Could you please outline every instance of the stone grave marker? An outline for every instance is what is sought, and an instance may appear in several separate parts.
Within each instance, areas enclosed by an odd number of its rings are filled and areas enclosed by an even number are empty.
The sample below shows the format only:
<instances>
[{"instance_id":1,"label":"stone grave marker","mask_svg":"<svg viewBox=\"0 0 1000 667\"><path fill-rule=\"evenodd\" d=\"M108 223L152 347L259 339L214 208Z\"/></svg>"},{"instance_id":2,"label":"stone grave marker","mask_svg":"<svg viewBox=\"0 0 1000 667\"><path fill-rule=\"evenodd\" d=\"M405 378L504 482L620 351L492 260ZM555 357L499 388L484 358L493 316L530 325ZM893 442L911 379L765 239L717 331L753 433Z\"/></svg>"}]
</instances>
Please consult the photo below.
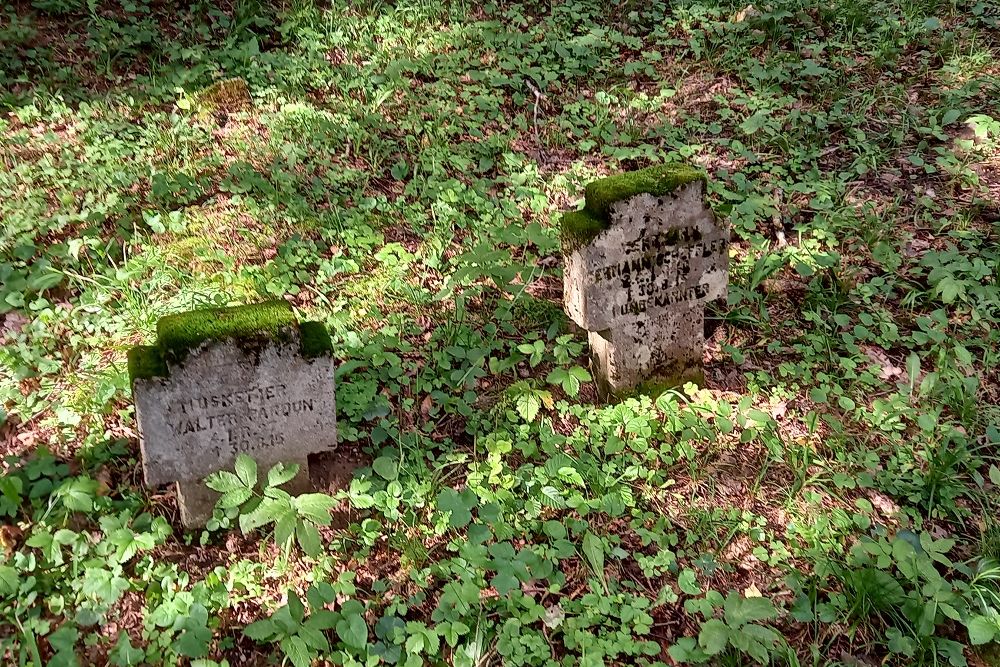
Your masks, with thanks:
<instances>
[{"instance_id":1,"label":"stone grave marker","mask_svg":"<svg viewBox=\"0 0 1000 667\"><path fill-rule=\"evenodd\" d=\"M690 381L703 381L704 303L727 295L729 226L718 221L705 201L705 176L691 167L676 164L659 166L601 179L586 186L584 209L564 214L560 226L564 259L564 306L569 317L587 331L598 382L605 392L619 396L630 391L664 389Z\"/></svg>"},{"instance_id":2,"label":"stone grave marker","mask_svg":"<svg viewBox=\"0 0 1000 667\"><path fill-rule=\"evenodd\" d=\"M201 525L210 517L218 494L203 485L202 478L221 469L230 469L241 452L257 460L262 472L277 462L300 464L299 474L282 488L297 494L309 489L308 454L335 449L337 442L334 389L334 366L331 340L322 324L315 322L298 323L291 306L282 300L253 305L199 310L164 317L158 321L156 345L131 348L128 363L139 426L143 473L150 487L176 481L182 521L187 528Z\"/></svg>"}]
</instances>

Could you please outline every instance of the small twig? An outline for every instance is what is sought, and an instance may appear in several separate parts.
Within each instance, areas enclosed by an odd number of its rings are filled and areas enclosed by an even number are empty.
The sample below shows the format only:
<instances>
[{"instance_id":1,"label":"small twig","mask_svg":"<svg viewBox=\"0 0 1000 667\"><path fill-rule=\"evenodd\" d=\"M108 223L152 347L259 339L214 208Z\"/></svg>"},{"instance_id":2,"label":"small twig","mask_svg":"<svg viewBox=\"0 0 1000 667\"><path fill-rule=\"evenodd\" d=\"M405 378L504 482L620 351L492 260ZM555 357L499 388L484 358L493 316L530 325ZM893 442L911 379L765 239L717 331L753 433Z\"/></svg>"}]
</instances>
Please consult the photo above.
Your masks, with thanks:
<instances>
[{"instance_id":1,"label":"small twig","mask_svg":"<svg viewBox=\"0 0 1000 667\"><path fill-rule=\"evenodd\" d=\"M775 210L772 216L772 223L774 228L777 241L777 248L780 249L787 246L787 242L781 220L781 208L783 195L783 191L780 187L775 190Z\"/></svg>"},{"instance_id":2,"label":"small twig","mask_svg":"<svg viewBox=\"0 0 1000 667\"><path fill-rule=\"evenodd\" d=\"M535 97L535 101L533 111L533 125L534 133L539 154L539 161L543 163L546 161L544 150L540 138L538 123L538 118L539 108L541 100L546 99L545 95L528 80L526 78L525 83Z\"/></svg>"}]
</instances>

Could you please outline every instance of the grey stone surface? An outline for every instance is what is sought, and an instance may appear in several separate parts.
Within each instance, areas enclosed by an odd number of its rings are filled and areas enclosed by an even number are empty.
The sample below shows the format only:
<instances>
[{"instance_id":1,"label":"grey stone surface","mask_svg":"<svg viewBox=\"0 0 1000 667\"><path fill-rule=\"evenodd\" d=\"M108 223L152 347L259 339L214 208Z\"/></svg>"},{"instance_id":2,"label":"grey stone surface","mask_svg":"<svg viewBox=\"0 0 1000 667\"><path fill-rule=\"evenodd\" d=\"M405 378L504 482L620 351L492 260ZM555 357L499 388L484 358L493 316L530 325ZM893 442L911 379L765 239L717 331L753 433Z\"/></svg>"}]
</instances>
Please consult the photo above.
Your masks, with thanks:
<instances>
[{"instance_id":1,"label":"grey stone surface","mask_svg":"<svg viewBox=\"0 0 1000 667\"><path fill-rule=\"evenodd\" d=\"M167 362L168 377L134 380L133 393L141 434L142 467L147 484L154 485L177 481L185 526L198 525L210 516L215 495L200 484L200 480L214 471L232 468L238 454L243 453L255 458L262 471L280 461L302 465L296 484L304 490L308 485L307 454L335 449L337 441L334 389L334 361L328 354L307 360L301 353L297 331L288 340L243 345L237 340L207 341L187 354L180 363Z\"/></svg>"},{"instance_id":2,"label":"grey stone surface","mask_svg":"<svg viewBox=\"0 0 1000 667\"><path fill-rule=\"evenodd\" d=\"M588 332L598 383L613 394L644 385L672 386L700 378L704 338L704 303L727 295L729 230L725 224L720 224L704 201L704 185L699 180L660 197L642 193L612 205L609 226L588 243L567 253L564 268L564 306L571 319Z\"/></svg>"}]
</instances>

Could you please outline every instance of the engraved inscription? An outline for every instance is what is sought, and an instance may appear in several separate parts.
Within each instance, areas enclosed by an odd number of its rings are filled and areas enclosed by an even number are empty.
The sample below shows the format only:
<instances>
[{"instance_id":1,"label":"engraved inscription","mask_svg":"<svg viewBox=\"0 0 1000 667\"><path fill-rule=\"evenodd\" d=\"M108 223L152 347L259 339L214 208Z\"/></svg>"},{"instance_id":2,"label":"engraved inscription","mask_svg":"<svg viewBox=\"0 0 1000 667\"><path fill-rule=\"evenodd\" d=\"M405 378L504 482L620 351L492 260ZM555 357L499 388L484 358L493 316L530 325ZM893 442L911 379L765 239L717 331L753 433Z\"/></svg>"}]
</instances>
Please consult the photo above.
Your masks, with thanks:
<instances>
[{"instance_id":1,"label":"engraved inscription","mask_svg":"<svg viewBox=\"0 0 1000 667\"><path fill-rule=\"evenodd\" d=\"M683 289L677 289L661 291L654 286L648 295L639 290L641 297L646 295L646 299L630 300L623 304L615 306L615 315L638 314L643 313L651 306L664 307L678 303L693 301L704 298L708 293L711 286L707 283L702 283L696 286Z\"/></svg>"},{"instance_id":2,"label":"engraved inscription","mask_svg":"<svg viewBox=\"0 0 1000 667\"><path fill-rule=\"evenodd\" d=\"M715 259L728 251L728 241L722 238L706 239L697 227L679 227L648 234L646 229L640 230L638 237L623 244L621 261L591 269L591 279L595 285L605 284L607 289L614 289L619 283L624 292L624 299L611 307L615 316L639 315L654 307L659 308L705 299L712 288L708 282L690 285L692 279L699 279Z\"/></svg>"},{"instance_id":3,"label":"engraved inscription","mask_svg":"<svg viewBox=\"0 0 1000 667\"><path fill-rule=\"evenodd\" d=\"M337 440L336 431L333 359L329 355L303 360L299 340L293 340L246 347L232 340L213 341L189 353L182 361L170 365L168 378L136 381L133 390L142 431L143 474L152 486L170 481L196 481L220 469L231 468L238 454L247 454L266 468L279 461L303 461L310 454L335 448Z\"/></svg>"},{"instance_id":4,"label":"engraved inscription","mask_svg":"<svg viewBox=\"0 0 1000 667\"><path fill-rule=\"evenodd\" d=\"M315 411L315 400L311 398L295 400L288 400L286 384L276 384L223 393L191 398L168 406L167 412L170 430L175 437L210 431L209 436L218 455L225 451L233 455L285 444L282 433L271 430L275 423L292 415Z\"/></svg>"},{"instance_id":5,"label":"engraved inscription","mask_svg":"<svg viewBox=\"0 0 1000 667\"><path fill-rule=\"evenodd\" d=\"M626 243L623 249L624 259L611 265L600 267L591 271L594 284L619 278L623 287L627 288L635 280L655 280L659 277L667 276L667 287L673 287L682 283L690 275L692 262L713 257L726 251L729 243L724 239L715 239L705 243L699 230L693 226L661 232L647 238L643 229L638 239ZM676 239L680 241L680 245L667 245ZM684 244L683 240L692 240L690 244ZM640 256L630 256L637 252Z\"/></svg>"}]
</instances>

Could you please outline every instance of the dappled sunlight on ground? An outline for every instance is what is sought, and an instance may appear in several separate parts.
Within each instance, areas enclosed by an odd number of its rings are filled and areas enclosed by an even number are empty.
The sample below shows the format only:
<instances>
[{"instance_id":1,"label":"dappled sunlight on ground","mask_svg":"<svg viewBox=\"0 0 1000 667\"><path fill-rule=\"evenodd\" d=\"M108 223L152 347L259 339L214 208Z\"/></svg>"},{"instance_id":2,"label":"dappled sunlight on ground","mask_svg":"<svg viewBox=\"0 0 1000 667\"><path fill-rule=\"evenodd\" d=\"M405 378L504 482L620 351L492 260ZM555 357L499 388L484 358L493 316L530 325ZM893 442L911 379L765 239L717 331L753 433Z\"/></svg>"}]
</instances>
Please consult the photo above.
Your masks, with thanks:
<instances>
[{"instance_id":1,"label":"dappled sunlight on ground","mask_svg":"<svg viewBox=\"0 0 1000 667\"><path fill-rule=\"evenodd\" d=\"M0 16L0 361L0 628L0 657L12 664L54 660L54 664L172 664L195 657L242 664L380 659L387 664L670 664L718 659L724 664L983 664L999 631L996 579L985 575L998 557L998 377L1000 138L997 22L984 3L783 3L771 6L557 3L551 6L453 3L215 4L99 3L89 12L61 2L15 3ZM330 329L336 348L339 451L312 466L317 488L335 499L319 556L274 543L272 526L243 534L235 508L204 533L181 531L172 490L143 487L125 353L151 338L158 317L184 309L283 298ZM688 161L707 171L713 208L733 229L730 297L707 310L706 385L604 406L589 376L585 337L563 317L559 214L581 203L583 185L596 177L667 161ZM233 82L233 100L204 93L217 81Z\"/></svg>"}]
</instances>

